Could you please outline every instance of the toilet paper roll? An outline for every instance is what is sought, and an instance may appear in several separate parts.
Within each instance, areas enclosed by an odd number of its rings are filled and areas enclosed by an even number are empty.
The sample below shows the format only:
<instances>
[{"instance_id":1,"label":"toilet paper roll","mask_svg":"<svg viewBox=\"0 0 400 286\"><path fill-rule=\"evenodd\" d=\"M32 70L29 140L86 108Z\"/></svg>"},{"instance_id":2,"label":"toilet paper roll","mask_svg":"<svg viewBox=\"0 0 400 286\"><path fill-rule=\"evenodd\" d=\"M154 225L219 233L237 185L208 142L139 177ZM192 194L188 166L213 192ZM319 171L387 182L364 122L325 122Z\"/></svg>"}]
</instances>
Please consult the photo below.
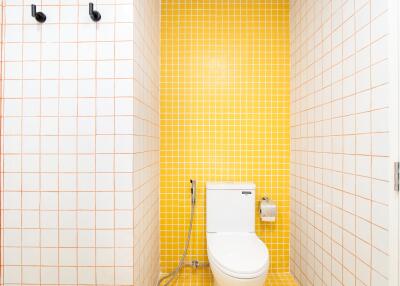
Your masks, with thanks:
<instances>
[{"instance_id":1,"label":"toilet paper roll","mask_svg":"<svg viewBox=\"0 0 400 286\"><path fill-rule=\"evenodd\" d=\"M260 208L260 216L262 221L270 222L274 222L276 219L277 208L276 203L266 198L265 197L262 201L261 199Z\"/></svg>"}]
</instances>

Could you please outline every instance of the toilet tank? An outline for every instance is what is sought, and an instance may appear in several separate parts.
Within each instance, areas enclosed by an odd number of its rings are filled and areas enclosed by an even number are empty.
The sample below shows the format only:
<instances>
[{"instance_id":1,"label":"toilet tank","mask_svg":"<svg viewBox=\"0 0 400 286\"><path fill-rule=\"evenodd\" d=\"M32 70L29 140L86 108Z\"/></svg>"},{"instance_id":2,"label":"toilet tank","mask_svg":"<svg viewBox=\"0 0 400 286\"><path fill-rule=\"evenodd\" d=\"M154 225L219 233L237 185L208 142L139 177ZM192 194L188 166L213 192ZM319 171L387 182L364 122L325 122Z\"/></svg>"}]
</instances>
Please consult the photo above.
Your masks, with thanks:
<instances>
[{"instance_id":1,"label":"toilet tank","mask_svg":"<svg viewBox=\"0 0 400 286\"><path fill-rule=\"evenodd\" d=\"M206 216L207 232L255 232L255 185L252 183L237 183L211 182L206 184Z\"/></svg>"}]
</instances>

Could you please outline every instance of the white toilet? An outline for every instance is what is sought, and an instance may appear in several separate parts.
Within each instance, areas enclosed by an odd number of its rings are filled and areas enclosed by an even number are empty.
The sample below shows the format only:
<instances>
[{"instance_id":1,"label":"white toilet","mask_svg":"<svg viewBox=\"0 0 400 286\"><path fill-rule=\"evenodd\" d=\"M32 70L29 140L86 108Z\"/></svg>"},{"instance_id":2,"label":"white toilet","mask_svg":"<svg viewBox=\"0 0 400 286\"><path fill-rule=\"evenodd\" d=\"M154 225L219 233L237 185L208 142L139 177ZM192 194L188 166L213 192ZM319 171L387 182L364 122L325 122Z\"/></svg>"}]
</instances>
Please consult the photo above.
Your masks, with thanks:
<instances>
[{"instance_id":1,"label":"white toilet","mask_svg":"<svg viewBox=\"0 0 400 286\"><path fill-rule=\"evenodd\" d=\"M206 187L207 191L206 203L207 239L207 247L209 262L214 278L216 286L260 286L264 284L268 272L269 264L269 255L267 247L257 236L255 232L255 185L251 183L207 183Z\"/></svg>"}]
</instances>

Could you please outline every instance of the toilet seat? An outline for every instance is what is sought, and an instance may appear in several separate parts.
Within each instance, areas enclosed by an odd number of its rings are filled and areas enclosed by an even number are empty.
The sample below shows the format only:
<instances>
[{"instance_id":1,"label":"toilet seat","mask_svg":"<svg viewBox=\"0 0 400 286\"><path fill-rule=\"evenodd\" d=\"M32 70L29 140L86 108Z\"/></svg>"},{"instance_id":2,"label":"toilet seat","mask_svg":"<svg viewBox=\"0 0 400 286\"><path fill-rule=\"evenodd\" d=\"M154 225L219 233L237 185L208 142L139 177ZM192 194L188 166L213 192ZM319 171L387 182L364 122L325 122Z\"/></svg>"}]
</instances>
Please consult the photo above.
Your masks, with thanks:
<instances>
[{"instance_id":1,"label":"toilet seat","mask_svg":"<svg viewBox=\"0 0 400 286\"><path fill-rule=\"evenodd\" d=\"M207 242L208 254L210 261L224 273L232 277L242 279L252 279L264 275L269 265L269 255L268 250L264 243L259 239L255 233L207 233Z\"/></svg>"}]
</instances>

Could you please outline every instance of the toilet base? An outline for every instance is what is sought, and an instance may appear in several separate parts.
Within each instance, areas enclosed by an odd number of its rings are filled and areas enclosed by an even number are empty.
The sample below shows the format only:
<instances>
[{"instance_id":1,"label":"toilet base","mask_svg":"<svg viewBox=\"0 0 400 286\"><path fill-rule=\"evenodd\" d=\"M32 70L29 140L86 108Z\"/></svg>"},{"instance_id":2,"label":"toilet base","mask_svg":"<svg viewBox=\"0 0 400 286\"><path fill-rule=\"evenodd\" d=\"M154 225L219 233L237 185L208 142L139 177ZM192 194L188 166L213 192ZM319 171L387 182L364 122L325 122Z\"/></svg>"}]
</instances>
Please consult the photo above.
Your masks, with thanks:
<instances>
[{"instance_id":1,"label":"toilet base","mask_svg":"<svg viewBox=\"0 0 400 286\"><path fill-rule=\"evenodd\" d=\"M213 286L221 286L216 280L214 277L214 281Z\"/></svg>"},{"instance_id":2,"label":"toilet base","mask_svg":"<svg viewBox=\"0 0 400 286\"><path fill-rule=\"evenodd\" d=\"M257 277L250 279L245 279L235 278L224 273L219 269L212 264L214 263L210 263L210 267L213 274L214 281L213 285L216 286L263 286L267 276L267 270L261 275Z\"/></svg>"}]
</instances>

